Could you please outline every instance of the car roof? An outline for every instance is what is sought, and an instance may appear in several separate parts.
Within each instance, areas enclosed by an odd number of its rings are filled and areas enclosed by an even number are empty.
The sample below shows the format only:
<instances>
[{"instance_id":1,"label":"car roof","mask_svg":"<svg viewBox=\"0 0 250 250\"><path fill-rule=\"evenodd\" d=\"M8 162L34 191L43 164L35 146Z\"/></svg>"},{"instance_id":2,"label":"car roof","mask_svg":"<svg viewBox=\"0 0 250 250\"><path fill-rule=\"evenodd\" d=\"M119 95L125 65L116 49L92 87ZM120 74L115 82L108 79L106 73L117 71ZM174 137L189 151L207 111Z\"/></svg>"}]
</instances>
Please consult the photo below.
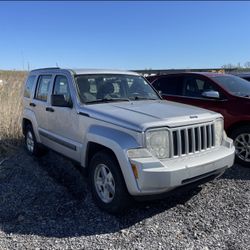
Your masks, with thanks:
<instances>
[{"instance_id":1,"label":"car roof","mask_svg":"<svg viewBox=\"0 0 250 250\"><path fill-rule=\"evenodd\" d=\"M245 72L243 73L239 73L235 74L236 76L243 77L250 77L250 72Z\"/></svg>"},{"instance_id":2,"label":"car roof","mask_svg":"<svg viewBox=\"0 0 250 250\"><path fill-rule=\"evenodd\" d=\"M224 76L229 76L230 74L221 73L209 72L177 72L179 73L174 73L164 74L156 75L155 77L157 78L162 76L177 75L192 75L196 74L197 75L201 75L209 77Z\"/></svg>"},{"instance_id":3,"label":"car roof","mask_svg":"<svg viewBox=\"0 0 250 250\"><path fill-rule=\"evenodd\" d=\"M73 70L75 74L120 74L135 75L139 75L138 73L130 71L124 70L108 69L73 69L72 72Z\"/></svg>"},{"instance_id":4,"label":"car roof","mask_svg":"<svg viewBox=\"0 0 250 250\"><path fill-rule=\"evenodd\" d=\"M41 72L42 73L59 73L63 71L68 71L75 75L90 74L118 74L135 75L135 76L140 74L137 73L132 71L123 70L109 69L75 69L61 68L55 67L53 68L43 68L37 69L30 71L33 73Z\"/></svg>"}]
</instances>

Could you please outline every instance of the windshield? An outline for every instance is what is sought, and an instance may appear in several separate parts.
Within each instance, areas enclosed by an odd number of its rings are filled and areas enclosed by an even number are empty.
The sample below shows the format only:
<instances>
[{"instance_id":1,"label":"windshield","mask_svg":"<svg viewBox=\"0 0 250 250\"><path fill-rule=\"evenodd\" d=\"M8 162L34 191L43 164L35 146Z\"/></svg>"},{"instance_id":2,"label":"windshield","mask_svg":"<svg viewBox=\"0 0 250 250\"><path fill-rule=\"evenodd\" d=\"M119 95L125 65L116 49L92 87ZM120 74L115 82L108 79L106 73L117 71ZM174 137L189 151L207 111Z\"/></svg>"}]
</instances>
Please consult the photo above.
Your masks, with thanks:
<instances>
[{"instance_id":1,"label":"windshield","mask_svg":"<svg viewBox=\"0 0 250 250\"><path fill-rule=\"evenodd\" d=\"M233 76L227 75L229 76L218 76L212 77L218 84L224 88L229 92L234 95L236 95L242 97L250 97L250 82L247 81L239 77L235 76L231 75Z\"/></svg>"},{"instance_id":2,"label":"windshield","mask_svg":"<svg viewBox=\"0 0 250 250\"><path fill-rule=\"evenodd\" d=\"M99 74L94 75L79 75L75 76L76 85L79 96L81 102L86 103L94 103L109 102L120 101L143 100L148 99L152 100L156 100L160 99L159 97L152 87L145 81L143 77L138 76L126 75L122 75L104 74L106 75Z\"/></svg>"}]
</instances>

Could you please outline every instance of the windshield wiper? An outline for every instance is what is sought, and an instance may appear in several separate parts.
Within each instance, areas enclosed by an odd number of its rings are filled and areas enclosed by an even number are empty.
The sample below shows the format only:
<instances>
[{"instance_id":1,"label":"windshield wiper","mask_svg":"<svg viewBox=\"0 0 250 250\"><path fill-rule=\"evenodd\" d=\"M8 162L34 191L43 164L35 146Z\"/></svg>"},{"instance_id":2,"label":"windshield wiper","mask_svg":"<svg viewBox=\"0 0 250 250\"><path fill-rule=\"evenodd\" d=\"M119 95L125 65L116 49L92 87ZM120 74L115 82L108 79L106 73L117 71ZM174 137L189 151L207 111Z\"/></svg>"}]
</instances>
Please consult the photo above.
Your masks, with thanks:
<instances>
[{"instance_id":1,"label":"windshield wiper","mask_svg":"<svg viewBox=\"0 0 250 250\"><path fill-rule=\"evenodd\" d=\"M115 102L128 101L128 102L131 101L127 98L102 98L104 99L99 99L91 101L84 102L87 104L103 103Z\"/></svg>"},{"instance_id":2,"label":"windshield wiper","mask_svg":"<svg viewBox=\"0 0 250 250\"><path fill-rule=\"evenodd\" d=\"M159 100L157 98L147 97L140 96L136 96L132 98L134 99L132 100Z\"/></svg>"}]
</instances>

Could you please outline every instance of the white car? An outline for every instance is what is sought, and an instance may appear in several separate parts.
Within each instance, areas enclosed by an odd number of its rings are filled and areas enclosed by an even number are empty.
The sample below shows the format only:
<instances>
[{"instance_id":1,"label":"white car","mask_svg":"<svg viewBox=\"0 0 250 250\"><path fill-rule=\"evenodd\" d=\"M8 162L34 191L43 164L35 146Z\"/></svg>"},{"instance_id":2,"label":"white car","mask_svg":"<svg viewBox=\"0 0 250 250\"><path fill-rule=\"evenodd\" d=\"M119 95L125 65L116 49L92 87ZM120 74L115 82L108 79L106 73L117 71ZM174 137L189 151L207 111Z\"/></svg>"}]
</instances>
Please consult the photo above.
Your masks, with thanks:
<instances>
[{"instance_id":1,"label":"white car","mask_svg":"<svg viewBox=\"0 0 250 250\"><path fill-rule=\"evenodd\" d=\"M72 70L56 68L48 68L31 71L27 79L24 92L23 131L28 152L33 155L40 155L44 146L52 149L73 160L86 169L89 175L93 197L98 206L112 213L120 212L128 205L131 197L143 197L161 194L182 186L217 177L233 164L235 150L231 139L227 138L223 128L223 117L218 113L194 107L172 102L164 101L144 78L137 73L125 71L105 70Z\"/></svg>"}]
</instances>

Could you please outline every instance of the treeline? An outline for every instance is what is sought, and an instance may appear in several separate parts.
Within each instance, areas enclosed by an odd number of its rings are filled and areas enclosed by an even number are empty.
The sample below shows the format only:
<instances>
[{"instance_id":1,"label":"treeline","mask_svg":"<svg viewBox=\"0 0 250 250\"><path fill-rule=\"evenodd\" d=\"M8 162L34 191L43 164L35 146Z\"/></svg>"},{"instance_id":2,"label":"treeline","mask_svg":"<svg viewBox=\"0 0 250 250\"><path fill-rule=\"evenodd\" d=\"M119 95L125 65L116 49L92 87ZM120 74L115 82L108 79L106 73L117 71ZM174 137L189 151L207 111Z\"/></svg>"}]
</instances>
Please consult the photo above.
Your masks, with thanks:
<instances>
[{"instance_id":1,"label":"treeline","mask_svg":"<svg viewBox=\"0 0 250 250\"><path fill-rule=\"evenodd\" d=\"M243 64L239 63L237 64L233 64L229 63L221 66L221 68L226 69L232 69L243 72L246 71L250 71L250 61L248 61Z\"/></svg>"}]
</instances>

